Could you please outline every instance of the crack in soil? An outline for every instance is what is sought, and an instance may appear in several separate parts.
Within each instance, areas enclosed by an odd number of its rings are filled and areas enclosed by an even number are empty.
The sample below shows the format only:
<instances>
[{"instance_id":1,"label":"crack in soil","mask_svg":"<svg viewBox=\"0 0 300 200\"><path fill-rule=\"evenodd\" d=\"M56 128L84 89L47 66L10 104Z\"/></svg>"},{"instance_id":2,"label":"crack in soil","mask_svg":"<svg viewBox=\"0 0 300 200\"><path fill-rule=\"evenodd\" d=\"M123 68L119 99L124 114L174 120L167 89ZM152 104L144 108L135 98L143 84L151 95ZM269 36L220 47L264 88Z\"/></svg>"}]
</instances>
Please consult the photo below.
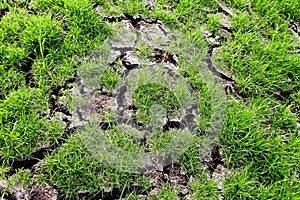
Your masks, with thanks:
<instances>
[{"instance_id":1,"label":"crack in soil","mask_svg":"<svg viewBox=\"0 0 300 200\"><path fill-rule=\"evenodd\" d=\"M31 87L37 87L36 80L35 81L34 76L32 70L32 66L34 62L35 57L37 57L33 54L35 53L31 53L28 57L28 58L25 64L18 66L21 68L19 68L23 73L24 71L25 76L25 80L26 84L27 85Z\"/></svg>"},{"instance_id":2,"label":"crack in soil","mask_svg":"<svg viewBox=\"0 0 300 200\"><path fill-rule=\"evenodd\" d=\"M220 44L213 44L208 46L208 50L207 53L210 58L212 56L215 49L222 47L222 45Z\"/></svg>"},{"instance_id":3,"label":"crack in soil","mask_svg":"<svg viewBox=\"0 0 300 200\"><path fill-rule=\"evenodd\" d=\"M212 150L210 155L203 156L203 162L204 164L208 169L211 173L215 172L215 169L216 171L218 165L220 165L224 166L226 160L225 159L221 154L219 146L214 146Z\"/></svg>"},{"instance_id":4,"label":"crack in soil","mask_svg":"<svg viewBox=\"0 0 300 200\"><path fill-rule=\"evenodd\" d=\"M117 16L104 16L104 14L102 13L100 13L99 9L101 9L102 8L98 6L97 5L96 10L98 10L99 16L100 14L104 19L105 20L111 23L114 22L120 22L124 20L126 20L130 21L131 25L136 28L139 29L142 22L143 23L151 24L155 24L159 23L159 20L155 20L148 18L145 19L139 16L137 17L131 15L126 13L121 14L123 15Z\"/></svg>"},{"instance_id":5,"label":"crack in soil","mask_svg":"<svg viewBox=\"0 0 300 200\"><path fill-rule=\"evenodd\" d=\"M300 40L300 23L292 20L290 22L290 27L293 32L293 34L298 38L296 39Z\"/></svg>"},{"instance_id":6,"label":"crack in soil","mask_svg":"<svg viewBox=\"0 0 300 200\"><path fill-rule=\"evenodd\" d=\"M222 4L218 1L216 0L216 1L220 7L219 6L218 12L221 12L225 14L226 15L230 15L231 17L235 15L234 14L231 8L228 7Z\"/></svg>"},{"instance_id":7,"label":"crack in soil","mask_svg":"<svg viewBox=\"0 0 300 200\"><path fill-rule=\"evenodd\" d=\"M52 149L50 145L45 145L45 146L40 148L34 152L30 155L23 156L12 161L11 166L12 168L4 175L9 176L11 176L17 172L17 170L22 168L25 169L30 169L42 159L44 158L46 153L52 152L53 149Z\"/></svg>"},{"instance_id":8,"label":"crack in soil","mask_svg":"<svg viewBox=\"0 0 300 200\"><path fill-rule=\"evenodd\" d=\"M2 18L8 11L9 13L9 9L7 8L3 8L5 9L0 9L0 22Z\"/></svg>"},{"instance_id":9,"label":"crack in soil","mask_svg":"<svg viewBox=\"0 0 300 200\"><path fill-rule=\"evenodd\" d=\"M28 58L24 64L20 65L19 66L19 70L24 73L25 83L27 85L32 88L37 88L37 84L34 76L32 71L32 67L34 60L35 55L33 53L29 55ZM17 90L18 88L17 84L13 84L13 85L7 88L7 90L11 90L13 88ZM1 100L5 99L5 95L4 94L0 94L0 98ZM11 69L10 67L6 67L7 70Z\"/></svg>"}]
</instances>

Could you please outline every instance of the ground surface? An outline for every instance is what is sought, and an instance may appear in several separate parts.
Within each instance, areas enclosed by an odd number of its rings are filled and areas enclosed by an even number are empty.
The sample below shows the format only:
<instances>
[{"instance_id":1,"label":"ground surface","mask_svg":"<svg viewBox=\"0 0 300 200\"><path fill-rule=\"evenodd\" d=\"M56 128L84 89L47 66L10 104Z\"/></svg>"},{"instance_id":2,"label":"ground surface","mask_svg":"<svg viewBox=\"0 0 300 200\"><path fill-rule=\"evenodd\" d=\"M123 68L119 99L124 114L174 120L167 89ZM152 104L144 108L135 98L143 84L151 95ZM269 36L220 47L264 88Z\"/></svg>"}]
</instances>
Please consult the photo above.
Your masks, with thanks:
<instances>
[{"instance_id":1,"label":"ground surface","mask_svg":"<svg viewBox=\"0 0 300 200\"><path fill-rule=\"evenodd\" d=\"M0 198L5 199L209 199L299 199L300 193L300 4L297 0L287 2L278 0L268 1L261 0L191 1L146 0L142 1L62 0L22 0L0 2ZM226 96L226 115L219 139L209 153L199 155L199 145L195 144L187 148L179 160L161 168L157 168L139 173L124 172L101 162L87 150L80 139L80 122L78 115L85 117L90 112L75 112L70 99L77 95L74 85L81 83L82 71L87 64L83 58L93 60L104 40L116 34L116 24L129 27L134 31L146 30L142 27L157 26L161 29L173 29L185 35L202 49L198 56L205 60L220 82ZM210 96L207 86L194 66L181 60L180 53L169 52L162 49L140 48L134 52L128 50L120 51L116 47L115 56L99 79L99 92L88 97L94 103L88 107L100 117L104 116L105 108L113 103L114 87L123 73L130 73L141 66L140 60L149 59L154 63L186 76L194 92L200 96L199 109L201 116L199 123L199 143L202 139L211 115ZM136 120L146 118L152 101L161 102L167 109L167 113L172 115L179 106L178 99L173 97L176 92L156 84L140 86L133 94L133 105L131 111ZM135 141L118 129L110 129L110 139L122 148L132 152L136 146L147 152L164 146L172 136L168 131L177 127L178 120L169 117L164 124L164 131L149 140L146 136L140 141ZM108 129L112 123L103 123L101 127Z\"/></svg>"}]
</instances>

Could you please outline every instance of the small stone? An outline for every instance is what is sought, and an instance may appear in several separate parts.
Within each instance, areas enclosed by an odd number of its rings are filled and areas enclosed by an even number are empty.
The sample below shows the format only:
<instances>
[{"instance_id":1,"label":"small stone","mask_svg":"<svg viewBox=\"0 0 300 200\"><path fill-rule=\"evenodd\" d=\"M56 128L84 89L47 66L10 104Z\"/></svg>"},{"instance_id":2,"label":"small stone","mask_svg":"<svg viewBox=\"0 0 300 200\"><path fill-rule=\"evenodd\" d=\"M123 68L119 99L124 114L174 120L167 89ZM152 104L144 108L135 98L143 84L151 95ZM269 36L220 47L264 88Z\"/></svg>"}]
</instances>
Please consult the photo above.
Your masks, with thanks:
<instances>
[{"instance_id":1,"label":"small stone","mask_svg":"<svg viewBox=\"0 0 300 200\"><path fill-rule=\"evenodd\" d=\"M189 192L188 188L184 187L181 187L179 190L180 193L184 195L188 194Z\"/></svg>"},{"instance_id":2,"label":"small stone","mask_svg":"<svg viewBox=\"0 0 300 200\"><path fill-rule=\"evenodd\" d=\"M146 5L147 6L151 7L155 7L156 5L156 1L154 0L147 0Z\"/></svg>"},{"instance_id":3,"label":"small stone","mask_svg":"<svg viewBox=\"0 0 300 200\"><path fill-rule=\"evenodd\" d=\"M179 62L178 56L175 54L170 55L172 56L173 60L177 63Z\"/></svg>"},{"instance_id":4,"label":"small stone","mask_svg":"<svg viewBox=\"0 0 300 200\"><path fill-rule=\"evenodd\" d=\"M294 176L298 179L300 179L300 173L298 173Z\"/></svg>"},{"instance_id":5,"label":"small stone","mask_svg":"<svg viewBox=\"0 0 300 200\"><path fill-rule=\"evenodd\" d=\"M186 175L186 171L182 169L180 171L180 175L183 176L185 176Z\"/></svg>"},{"instance_id":6,"label":"small stone","mask_svg":"<svg viewBox=\"0 0 300 200\"><path fill-rule=\"evenodd\" d=\"M56 95L52 94L50 97L51 99L55 100L56 99Z\"/></svg>"},{"instance_id":7,"label":"small stone","mask_svg":"<svg viewBox=\"0 0 300 200\"><path fill-rule=\"evenodd\" d=\"M132 51L128 51L128 53L127 51L123 59L123 63L127 69L131 69L138 66L140 63L139 58L136 54L136 53Z\"/></svg>"},{"instance_id":8,"label":"small stone","mask_svg":"<svg viewBox=\"0 0 300 200\"><path fill-rule=\"evenodd\" d=\"M224 190L224 186L223 182L218 182L217 186L218 190Z\"/></svg>"},{"instance_id":9,"label":"small stone","mask_svg":"<svg viewBox=\"0 0 300 200\"><path fill-rule=\"evenodd\" d=\"M155 188L154 189L150 191L150 195L152 196L156 196L158 193L158 188L157 187Z\"/></svg>"},{"instance_id":10,"label":"small stone","mask_svg":"<svg viewBox=\"0 0 300 200\"><path fill-rule=\"evenodd\" d=\"M93 91L89 88L85 86L83 88L83 92L84 94L88 94Z\"/></svg>"},{"instance_id":11,"label":"small stone","mask_svg":"<svg viewBox=\"0 0 300 200\"><path fill-rule=\"evenodd\" d=\"M178 69L179 71L179 67L174 65L175 64L169 63L162 63L162 67L167 70L170 70L174 73L179 74Z\"/></svg>"},{"instance_id":12,"label":"small stone","mask_svg":"<svg viewBox=\"0 0 300 200\"><path fill-rule=\"evenodd\" d=\"M147 196L148 195L137 195L137 198L140 199L148 199Z\"/></svg>"},{"instance_id":13,"label":"small stone","mask_svg":"<svg viewBox=\"0 0 300 200\"><path fill-rule=\"evenodd\" d=\"M164 174L164 179L166 180L170 179L169 178L168 174Z\"/></svg>"},{"instance_id":14,"label":"small stone","mask_svg":"<svg viewBox=\"0 0 300 200\"><path fill-rule=\"evenodd\" d=\"M170 181L170 186L173 187L177 185L178 185L179 180L180 182L180 177L176 176L175 176L171 178Z\"/></svg>"},{"instance_id":15,"label":"small stone","mask_svg":"<svg viewBox=\"0 0 300 200\"><path fill-rule=\"evenodd\" d=\"M210 45L220 45L220 43L217 38L212 37L208 37L207 40Z\"/></svg>"},{"instance_id":16,"label":"small stone","mask_svg":"<svg viewBox=\"0 0 300 200\"><path fill-rule=\"evenodd\" d=\"M217 172L221 172L222 170L222 165L217 165L216 169L214 170Z\"/></svg>"},{"instance_id":17,"label":"small stone","mask_svg":"<svg viewBox=\"0 0 300 200\"><path fill-rule=\"evenodd\" d=\"M203 36L207 38L212 37L213 34L210 32L206 30L203 30L202 33Z\"/></svg>"}]
</instances>

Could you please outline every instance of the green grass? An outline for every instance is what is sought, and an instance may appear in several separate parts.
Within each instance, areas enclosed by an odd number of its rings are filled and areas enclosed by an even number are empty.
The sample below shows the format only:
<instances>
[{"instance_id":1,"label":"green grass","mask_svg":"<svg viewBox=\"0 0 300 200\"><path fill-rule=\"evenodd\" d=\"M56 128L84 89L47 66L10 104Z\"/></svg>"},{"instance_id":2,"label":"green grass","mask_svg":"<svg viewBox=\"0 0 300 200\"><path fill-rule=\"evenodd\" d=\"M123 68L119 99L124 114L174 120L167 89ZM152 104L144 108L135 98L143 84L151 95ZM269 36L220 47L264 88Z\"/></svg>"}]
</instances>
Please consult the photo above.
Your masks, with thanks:
<instances>
[{"instance_id":1,"label":"green grass","mask_svg":"<svg viewBox=\"0 0 300 200\"><path fill-rule=\"evenodd\" d=\"M170 89L163 86L157 83L150 83L148 84L142 85L136 89L132 95L133 103L138 109L138 115L144 116L143 119L147 118L147 116L150 116L150 110L152 106L156 104L161 105L166 109L166 113L167 115L171 115L177 110L180 108L180 103L175 95ZM146 120L147 122L150 120Z\"/></svg>"},{"instance_id":2,"label":"green grass","mask_svg":"<svg viewBox=\"0 0 300 200\"><path fill-rule=\"evenodd\" d=\"M100 186L104 184L104 178L96 174L101 172L100 169L101 165L95 161L91 160L84 151L77 139L70 138L67 144L63 145L63 146L55 155L47 157L44 167L46 173L42 175L48 177L41 177L41 179L49 179L50 182L58 187L60 191L63 191L65 198L75 197L78 196L78 191L81 190L83 191L88 190L88 191L95 192Z\"/></svg>"},{"instance_id":3,"label":"green grass","mask_svg":"<svg viewBox=\"0 0 300 200\"><path fill-rule=\"evenodd\" d=\"M49 121L44 115L47 108L47 99L39 89L36 89L23 87L16 91L10 93L0 104L1 134L0 142L2 159L10 161L21 156L27 155L39 148L63 134L62 122L56 121Z\"/></svg>"},{"instance_id":4,"label":"green grass","mask_svg":"<svg viewBox=\"0 0 300 200\"><path fill-rule=\"evenodd\" d=\"M78 191L94 194L100 191L108 191L116 187L124 199L138 199L138 194L146 194L151 199L180 199L177 188L172 188L167 184L160 189L156 197L150 195L151 181L144 176L116 170L100 162L89 154L80 141L80 135L76 132L66 138L64 133L65 125L60 119L50 120L50 94L53 89L66 86L67 82L73 77L75 72L83 67L89 73L89 66L79 59L98 49L105 39L113 34L113 26L109 23L94 10L95 5L101 5L106 16L117 16L123 13L161 20L168 26L186 35L205 51L210 43L203 36L203 31L209 31L216 35L223 34L222 19L217 1L198 0L194 1L183 0L177 1L157 0L154 8L146 7L144 1L100 0L24 0L22 1L7 1L0 3L1 16L0 23L0 178L8 181L10 186L17 188L16 182L26 188L31 183L38 181L56 188L61 199L82 199ZM225 0L220 3L230 8L233 15L228 15L232 33L220 40L222 46L214 57L217 67L228 71L234 76L236 83L235 88L244 99L236 101L228 95L226 119L218 143L226 159L225 167L232 172L232 176L226 178L223 191L218 190L216 181L206 179L207 171L202 168L201 159L197 145L192 145L179 160L188 173L188 186L191 199L219 199L221 194L227 199L298 199L300 195L300 180L296 176L300 171L300 138L299 134L300 102L300 60L299 53L300 43L291 30L290 26L291 20L300 23L300 3L296 0L289 1L277 0L268 1L264 0ZM143 76L133 96L134 102L139 108L141 118L145 119L153 103L163 104L170 114L180 106L184 95L177 97L181 90L167 88L154 81L151 85L143 84ZM209 125L212 108L209 102L211 93L196 69L191 65L183 61L180 66L180 73L185 74L199 97L199 110L202 114L199 120L200 129L203 133ZM42 170L33 178L31 173L25 169L19 169L11 176L6 174L15 160L28 155L47 144L60 145L53 152L49 152L42 161ZM110 138L115 144L128 151L147 150L136 143L132 145L135 138L117 129L111 130ZM107 66L98 81L112 91L122 76ZM155 150L166 145L170 138L170 133L163 134L159 132L150 139ZM150 59L153 51L150 47L138 49L137 54L140 58ZM2 191L0 196L9 195L7 191ZM138 183L139 187L133 187Z\"/></svg>"}]
</instances>

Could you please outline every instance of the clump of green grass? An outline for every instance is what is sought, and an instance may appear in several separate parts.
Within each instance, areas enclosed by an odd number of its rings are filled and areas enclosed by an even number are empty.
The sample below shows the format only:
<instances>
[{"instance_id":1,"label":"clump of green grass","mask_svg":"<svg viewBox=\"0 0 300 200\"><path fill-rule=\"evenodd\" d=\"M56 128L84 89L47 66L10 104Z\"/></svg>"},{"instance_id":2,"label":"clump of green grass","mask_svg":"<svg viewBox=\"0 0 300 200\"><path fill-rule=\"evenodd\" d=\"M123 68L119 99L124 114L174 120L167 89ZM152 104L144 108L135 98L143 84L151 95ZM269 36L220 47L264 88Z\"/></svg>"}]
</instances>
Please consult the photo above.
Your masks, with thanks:
<instances>
[{"instance_id":1,"label":"clump of green grass","mask_svg":"<svg viewBox=\"0 0 300 200\"><path fill-rule=\"evenodd\" d=\"M249 30L245 32L242 27L240 27L236 33L234 33L236 39L233 41L227 42L223 50L223 56L231 70L237 75L237 82L241 87L244 94L248 96L269 94L272 92L293 90L298 84L298 80L299 68L295 67L299 64L299 58L297 53L289 53L289 49L294 49L295 40L290 33L286 32L288 24L283 24L279 25L286 31L283 35L277 30L271 35L272 41L267 40L259 34L260 30L259 28L254 31ZM238 22L239 26L244 26L249 27L244 23ZM240 15L243 19L242 21L247 20ZM251 19L246 22L250 23ZM239 48L239 52L235 50Z\"/></svg>"},{"instance_id":2,"label":"clump of green grass","mask_svg":"<svg viewBox=\"0 0 300 200\"><path fill-rule=\"evenodd\" d=\"M155 104L162 105L166 110L166 114L171 115L177 110L180 108L180 103L177 98L172 91L172 90L160 84L156 83L147 83L149 84L142 85L136 89L134 91L132 95L133 103L138 109L138 115L145 116L141 118L147 122L150 120L148 119L147 121L147 116L149 116L149 111L151 107Z\"/></svg>"},{"instance_id":3,"label":"clump of green grass","mask_svg":"<svg viewBox=\"0 0 300 200\"><path fill-rule=\"evenodd\" d=\"M244 10L232 17L231 21L234 38L223 43L222 51L219 56L225 60L228 69L236 75L236 80L242 91L247 97L264 96L274 95L276 93L294 93L299 87L299 68L295 67L300 63L298 53L294 50L299 48L299 43L292 33L289 28L290 18L297 19L299 16L292 14L299 3L295 2L287 5L282 1L273 1L271 6L264 1L249 1L243 2L239 1L236 4L232 2L228 5L234 4L238 7L246 8L248 6L253 8L249 10ZM291 101L291 94L282 98L285 103Z\"/></svg>"},{"instance_id":4,"label":"clump of green grass","mask_svg":"<svg viewBox=\"0 0 300 200\"><path fill-rule=\"evenodd\" d=\"M111 92L112 90L113 89L114 89L118 82L120 78L119 75L118 71L116 71L112 69L107 69L101 74L100 79L100 83L104 86L106 86Z\"/></svg>"},{"instance_id":5,"label":"clump of green grass","mask_svg":"<svg viewBox=\"0 0 300 200\"><path fill-rule=\"evenodd\" d=\"M276 198L283 199L291 199L299 197L299 189L300 183L299 179L294 177L289 179L283 179L272 184L271 185L263 184L261 182L257 177L253 176L249 170L253 165L246 165L242 170L238 170L231 178L226 180L225 185L224 195L231 199L239 198L260 199L272 199Z\"/></svg>"},{"instance_id":6,"label":"clump of green grass","mask_svg":"<svg viewBox=\"0 0 300 200\"><path fill-rule=\"evenodd\" d=\"M39 89L35 89L23 87L18 90L12 92L7 96L5 100L1 101L0 108L0 130L1 134L0 141L0 154L4 160L10 161L21 156L28 155L30 154L38 148L59 137L63 132L63 127L62 122L55 121L48 121L44 114L45 114L47 107L47 100L44 95Z\"/></svg>"},{"instance_id":7,"label":"clump of green grass","mask_svg":"<svg viewBox=\"0 0 300 200\"><path fill-rule=\"evenodd\" d=\"M129 188L131 184L138 182L147 188L148 180L127 173L121 172L104 165L93 158L83 146L79 135L70 137L65 144L54 154L47 156L43 165L43 172L39 175L42 182L46 181L57 187L61 198L67 199L72 198L79 198L79 191L85 191L91 194L101 191L108 191L115 187L119 188L120 192Z\"/></svg>"},{"instance_id":8,"label":"clump of green grass","mask_svg":"<svg viewBox=\"0 0 300 200\"><path fill-rule=\"evenodd\" d=\"M297 189L299 184L295 178L295 174L300 170L298 166L300 153L295 144L299 142L296 124L298 112L295 108L295 104L299 78L299 71L297 67L299 60L297 53L293 53L293 49L298 48L299 44L289 30L289 22L273 8L262 9L255 3L257 13L245 11L233 17L232 22L235 38L226 42L220 55L225 61L228 67L236 76L236 80L245 95L249 98L246 105L234 103L228 113L230 117L225 127L225 132L230 132L230 135L222 134L221 141L229 158L228 165L237 168L243 167L244 171L240 172L244 176L237 178L240 174L228 181L227 196L232 197L238 195L242 197L267 199L276 197L281 198L293 198L297 196ZM276 96L277 91L281 94L290 93L279 101ZM273 11L279 15L268 14ZM293 183L291 187L288 182ZM287 193L286 188L289 188Z\"/></svg>"},{"instance_id":9,"label":"clump of green grass","mask_svg":"<svg viewBox=\"0 0 300 200\"><path fill-rule=\"evenodd\" d=\"M299 170L298 164L300 160L297 155L299 155L299 150L295 145L299 142L299 138L296 134L295 129L289 128L292 132L288 133L277 128L267 126L262 123L260 113L266 111L265 108L258 109L257 107L248 108L242 104L232 103L228 108L228 116L229 118L226 123L224 129L225 132L229 132L232 134L221 134L221 143L222 143L228 159L228 165L235 168L241 167L245 165L251 166L248 170L250 176L254 176L256 180L263 184L275 184L287 178L292 179L295 173Z\"/></svg>"},{"instance_id":10,"label":"clump of green grass","mask_svg":"<svg viewBox=\"0 0 300 200\"><path fill-rule=\"evenodd\" d=\"M100 172L101 166L97 161L91 159L83 148L83 146L79 143L78 138L70 138L67 143L63 145L59 151L51 156L47 156L43 166L44 171L40 176L41 182L48 181L53 185L57 187L59 191L61 196L66 199L71 198L78 198L78 191L86 191L93 192L97 191L100 187L104 185L105 181Z\"/></svg>"},{"instance_id":11,"label":"clump of green grass","mask_svg":"<svg viewBox=\"0 0 300 200\"><path fill-rule=\"evenodd\" d=\"M33 6L37 10L47 13L62 22L61 26L63 30L63 37L64 39L60 46L59 51L55 51L47 58L39 60L37 66L34 66L35 75L41 83L41 87L47 87L47 85L61 85L67 80L72 77L74 70L78 67L79 63L76 56L83 56L87 51L98 47L103 40L111 33L107 26L102 21L100 17L93 9L89 0L83 1L73 1L65 0L63 1L36 1Z\"/></svg>"},{"instance_id":12,"label":"clump of green grass","mask_svg":"<svg viewBox=\"0 0 300 200\"><path fill-rule=\"evenodd\" d=\"M2 42L7 45L8 48L3 48L4 54L2 54L4 63L3 63L6 67L13 68L17 68L29 62L36 57L40 56L45 57L49 54L49 49L56 50L61 44L63 38L62 35L62 30L58 21L51 19L51 15L37 15L29 14L23 10L18 8L11 8L10 12L2 18L0 23L2 39ZM5 50L9 51L5 53Z\"/></svg>"},{"instance_id":13,"label":"clump of green grass","mask_svg":"<svg viewBox=\"0 0 300 200\"><path fill-rule=\"evenodd\" d=\"M50 15L44 14L39 15L29 14L20 8L14 7L10 7L10 11L3 17L0 23L2 40L1 49L1 56L2 64L6 70L14 70L19 78L23 80L27 73L31 73L32 65L36 59L52 56L54 52L58 51L63 41L63 34L60 22L56 20L52 19ZM17 87L12 87L6 86L7 90L3 91L6 95L10 90L10 88L15 88L22 85L24 81L20 84L12 82L17 79L15 78L8 81L6 84L11 85L15 84Z\"/></svg>"},{"instance_id":14,"label":"clump of green grass","mask_svg":"<svg viewBox=\"0 0 300 200\"><path fill-rule=\"evenodd\" d=\"M63 19L64 23L62 28L67 32L64 47L68 52L74 54L74 53L81 54L85 52L88 49L94 46L94 42L99 45L99 40L102 41L106 36L106 34L109 34L109 30L106 27L102 22L100 17L93 9L90 0L79 1L63 0L59 0L53 1L49 0L45 1L43 0L39 0L34 3L35 8L41 11L47 12L53 15L59 19Z\"/></svg>"},{"instance_id":15,"label":"clump of green grass","mask_svg":"<svg viewBox=\"0 0 300 200\"><path fill-rule=\"evenodd\" d=\"M293 0L288 3L286 1L280 0L264 1L266 0L246 0L248 1L240 0L235 1L229 0L225 1L228 6L233 6L243 10L251 8L252 11L258 14L263 17L268 17L268 21L273 22L277 20L281 20L283 18L287 19L292 18L293 18L297 21L299 21L300 17L299 10L300 5L299 1L295 0Z\"/></svg>"},{"instance_id":16,"label":"clump of green grass","mask_svg":"<svg viewBox=\"0 0 300 200\"><path fill-rule=\"evenodd\" d=\"M114 145L117 147L121 148L121 149L126 151L129 153L135 154L135 153L143 151L144 149L140 147L140 139L138 134L132 130L122 130L120 127L116 126L112 126L114 127L110 130L105 131L106 135L105 137L110 141L112 142L112 145ZM101 152L96 152L99 153L103 153Z\"/></svg>"}]
</instances>

